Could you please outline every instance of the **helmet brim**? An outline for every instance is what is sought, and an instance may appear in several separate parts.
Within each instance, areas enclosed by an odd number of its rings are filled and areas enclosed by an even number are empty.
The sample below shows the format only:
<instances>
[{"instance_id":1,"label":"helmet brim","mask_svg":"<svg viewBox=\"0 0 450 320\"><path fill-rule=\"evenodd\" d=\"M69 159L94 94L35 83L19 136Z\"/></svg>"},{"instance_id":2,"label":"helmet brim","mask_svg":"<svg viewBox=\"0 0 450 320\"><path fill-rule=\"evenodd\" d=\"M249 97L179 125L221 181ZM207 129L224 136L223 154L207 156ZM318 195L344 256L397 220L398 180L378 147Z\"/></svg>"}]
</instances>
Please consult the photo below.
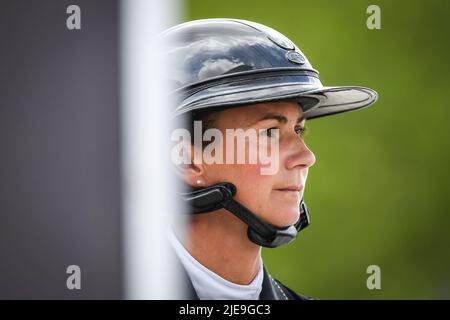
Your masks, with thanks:
<instances>
[{"instance_id":1,"label":"helmet brim","mask_svg":"<svg viewBox=\"0 0 450 320\"><path fill-rule=\"evenodd\" d=\"M208 87L196 91L183 99L175 112L175 116L189 112L204 110L212 111L252 104L285 100L291 100L299 102L302 107L306 120L359 109L370 106L377 100L378 95L375 90L360 86L342 86L324 87L317 78L304 75L302 76L282 76L247 79Z\"/></svg>"},{"instance_id":2,"label":"helmet brim","mask_svg":"<svg viewBox=\"0 0 450 320\"><path fill-rule=\"evenodd\" d=\"M378 95L376 91L370 88L358 86L336 86L334 87L325 87L314 92L306 94L302 94L303 98L309 97L313 99L317 99L318 102L305 110L304 110L305 119L311 119L329 115L352 111L367 107L374 103L378 99Z\"/></svg>"}]
</instances>

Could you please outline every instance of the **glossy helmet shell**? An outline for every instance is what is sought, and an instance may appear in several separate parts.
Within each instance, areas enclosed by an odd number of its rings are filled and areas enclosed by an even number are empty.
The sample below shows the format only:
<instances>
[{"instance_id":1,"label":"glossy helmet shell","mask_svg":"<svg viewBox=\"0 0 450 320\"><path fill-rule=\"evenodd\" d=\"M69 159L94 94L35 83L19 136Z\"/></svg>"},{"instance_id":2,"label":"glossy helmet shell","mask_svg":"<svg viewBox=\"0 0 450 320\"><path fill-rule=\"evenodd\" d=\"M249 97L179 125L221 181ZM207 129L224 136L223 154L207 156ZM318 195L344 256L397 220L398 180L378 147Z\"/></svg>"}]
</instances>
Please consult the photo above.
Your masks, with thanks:
<instances>
[{"instance_id":1,"label":"glossy helmet shell","mask_svg":"<svg viewBox=\"0 0 450 320\"><path fill-rule=\"evenodd\" d=\"M253 22L234 19L208 19L193 21L181 24L169 29L162 34L167 50L165 57L171 71L168 74L171 86L171 96L177 100L174 116L207 109L213 110L271 101L290 100L299 102L303 110L305 118L309 119L359 109L370 105L376 101L377 93L369 88L357 86L341 86L327 87L322 85L318 71L314 69L306 57L295 44L282 34L266 26Z\"/></svg>"}]
</instances>

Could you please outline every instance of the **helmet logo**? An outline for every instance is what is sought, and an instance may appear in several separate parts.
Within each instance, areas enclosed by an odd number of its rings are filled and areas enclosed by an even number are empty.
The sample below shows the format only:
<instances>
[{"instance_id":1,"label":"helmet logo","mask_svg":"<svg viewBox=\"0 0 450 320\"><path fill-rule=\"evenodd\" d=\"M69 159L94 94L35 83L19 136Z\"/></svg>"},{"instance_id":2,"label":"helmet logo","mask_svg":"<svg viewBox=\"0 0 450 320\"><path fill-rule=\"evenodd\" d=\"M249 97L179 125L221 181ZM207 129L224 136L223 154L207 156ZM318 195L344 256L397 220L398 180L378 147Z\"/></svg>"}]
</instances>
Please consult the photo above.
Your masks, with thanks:
<instances>
[{"instance_id":1,"label":"helmet logo","mask_svg":"<svg viewBox=\"0 0 450 320\"><path fill-rule=\"evenodd\" d=\"M299 53L295 51L290 51L286 53L286 57L289 61L293 63L302 65L306 62L304 57Z\"/></svg>"}]
</instances>

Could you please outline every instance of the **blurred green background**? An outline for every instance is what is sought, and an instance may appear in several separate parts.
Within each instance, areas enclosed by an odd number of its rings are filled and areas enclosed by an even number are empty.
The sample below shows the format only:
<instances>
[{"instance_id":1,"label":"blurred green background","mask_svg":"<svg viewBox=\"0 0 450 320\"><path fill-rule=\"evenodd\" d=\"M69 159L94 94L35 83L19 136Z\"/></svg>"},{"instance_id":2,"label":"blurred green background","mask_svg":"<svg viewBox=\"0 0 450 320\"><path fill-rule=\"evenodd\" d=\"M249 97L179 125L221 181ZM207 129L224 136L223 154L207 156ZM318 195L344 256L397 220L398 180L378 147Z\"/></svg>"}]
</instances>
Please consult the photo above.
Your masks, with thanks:
<instances>
[{"instance_id":1,"label":"blurred green background","mask_svg":"<svg viewBox=\"0 0 450 320\"><path fill-rule=\"evenodd\" d=\"M450 218L449 211L450 169L450 129L448 125L450 114L448 95L450 91L449 34L450 1L351 1L347 0L293 1L232 0L222 1L190 0L185 2L186 20L220 17L230 17L251 20L273 27L294 41L319 71L323 85L360 85L372 87L379 92L379 101L369 109L313 120L307 124L309 131L305 139L316 155L318 161L310 171L305 197L311 212L312 223L293 244L273 250L264 250L264 261L272 275L296 291L320 299L450 299ZM366 27L367 7L376 3L381 9L381 30L370 30ZM369 290L366 285L368 266L373 264L381 267L381 290Z\"/></svg>"}]
</instances>

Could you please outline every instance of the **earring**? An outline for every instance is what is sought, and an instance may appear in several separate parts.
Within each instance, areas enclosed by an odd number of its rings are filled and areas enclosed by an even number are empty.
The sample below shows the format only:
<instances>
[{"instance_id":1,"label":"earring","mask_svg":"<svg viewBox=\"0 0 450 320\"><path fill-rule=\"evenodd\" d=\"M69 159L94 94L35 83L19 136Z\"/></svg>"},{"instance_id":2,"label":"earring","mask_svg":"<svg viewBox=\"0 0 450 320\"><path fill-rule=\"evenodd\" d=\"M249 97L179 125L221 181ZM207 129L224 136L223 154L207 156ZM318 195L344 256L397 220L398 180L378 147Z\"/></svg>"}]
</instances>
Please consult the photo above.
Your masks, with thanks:
<instances>
[{"instance_id":1,"label":"earring","mask_svg":"<svg viewBox=\"0 0 450 320\"><path fill-rule=\"evenodd\" d=\"M201 185L202 183L203 182L199 179L196 181L197 185Z\"/></svg>"}]
</instances>

